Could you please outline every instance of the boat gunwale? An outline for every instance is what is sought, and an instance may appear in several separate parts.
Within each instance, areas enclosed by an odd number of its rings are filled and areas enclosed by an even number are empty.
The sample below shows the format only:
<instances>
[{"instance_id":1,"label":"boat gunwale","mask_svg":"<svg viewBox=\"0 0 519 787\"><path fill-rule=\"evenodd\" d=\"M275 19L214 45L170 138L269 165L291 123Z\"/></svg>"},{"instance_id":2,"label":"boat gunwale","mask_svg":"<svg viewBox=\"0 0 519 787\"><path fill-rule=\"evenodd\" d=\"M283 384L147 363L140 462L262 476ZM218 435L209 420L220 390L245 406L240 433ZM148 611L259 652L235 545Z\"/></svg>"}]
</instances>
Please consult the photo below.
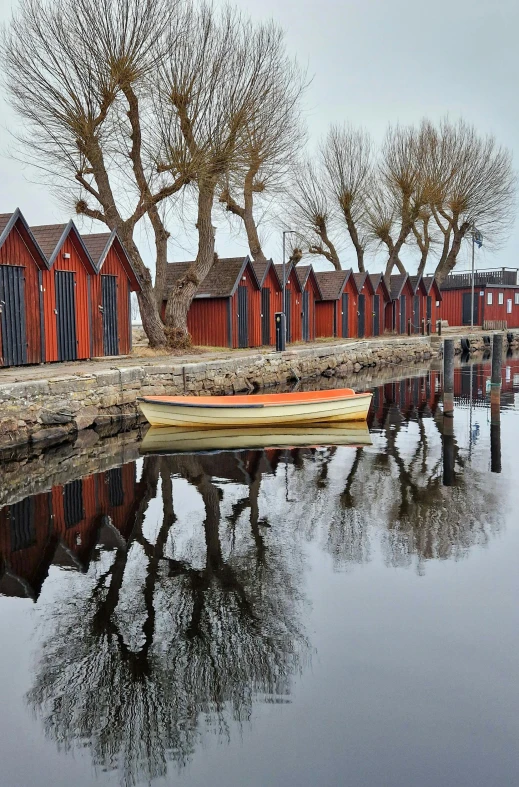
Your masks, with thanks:
<instances>
[{"instance_id":1,"label":"boat gunwale","mask_svg":"<svg viewBox=\"0 0 519 787\"><path fill-rule=\"evenodd\" d=\"M291 407L296 406L301 407L318 404L326 404L344 401L350 399L358 399L363 397L372 396L371 392L354 393L345 395L331 395L328 397L317 398L305 400L298 400L295 398L292 400L264 402L253 403L253 395L250 403L232 403L233 397L218 397L230 399L229 403L211 403L207 402L208 397L203 397L203 401L186 401L183 399L197 399L197 397L180 397L170 396L166 399L160 396L142 397L138 397L137 401L160 406L192 408L233 410L254 409L268 409L272 407Z\"/></svg>"}]
</instances>

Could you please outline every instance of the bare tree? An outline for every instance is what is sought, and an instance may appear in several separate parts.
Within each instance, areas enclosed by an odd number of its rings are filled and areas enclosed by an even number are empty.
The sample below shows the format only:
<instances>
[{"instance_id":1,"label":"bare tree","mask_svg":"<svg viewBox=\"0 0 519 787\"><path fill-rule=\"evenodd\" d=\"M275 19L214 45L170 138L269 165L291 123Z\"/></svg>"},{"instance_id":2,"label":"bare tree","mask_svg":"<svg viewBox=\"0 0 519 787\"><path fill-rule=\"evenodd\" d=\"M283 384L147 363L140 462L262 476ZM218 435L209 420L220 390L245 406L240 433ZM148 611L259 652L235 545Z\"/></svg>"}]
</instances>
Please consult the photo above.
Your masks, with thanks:
<instances>
[{"instance_id":1,"label":"bare tree","mask_svg":"<svg viewBox=\"0 0 519 787\"><path fill-rule=\"evenodd\" d=\"M430 202L433 217L442 237L442 253L436 268L436 276L440 284L455 267L463 239L474 227L480 231L491 248L498 248L503 241L507 239L515 218L515 200L517 188L516 174L513 169L511 152L498 144L493 136L480 136L474 127L461 120L455 124L445 118L437 129L425 121L421 126L426 132L428 167L431 181L436 185Z\"/></svg>"},{"instance_id":2,"label":"bare tree","mask_svg":"<svg viewBox=\"0 0 519 787\"><path fill-rule=\"evenodd\" d=\"M166 339L158 307L162 300L166 266L168 233L159 213L160 203L180 190L191 178L187 170L158 174L149 144L150 115L149 84L165 54L175 45L171 38L172 21L177 13L177 0L80 0L23 0L8 27L3 32L0 51L3 63L5 84L12 104L24 120L25 128L19 140L23 145L23 158L43 170L48 181L49 174L61 195L75 193L75 209L78 214L102 222L119 233L139 276L142 288L139 299L144 328L152 346L164 345ZM156 249L156 283L154 289L150 270L144 263L134 240L135 227L146 215L152 223Z\"/></svg>"},{"instance_id":3,"label":"bare tree","mask_svg":"<svg viewBox=\"0 0 519 787\"><path fill-rule=\"evenodd\" d=\"M346 225L349 236L356 252L359 272L365 272L364 256L367 242L364 231L366 208L366 198L373 186L373 146L371 138L365 131L348 126L332 126L321 148L321 153L328 182L328 188Z\"/></svg>"},{"instance_id":4,"label":"bare tree","mask_svg":"<svg viewBox=\"0 0 519 787\"><path fill-rule=\"evenodd\" d=\"M321 168L309 159L300 164L294 172L293 182L291 188L291 219L293 226L297 227L301 240L302 249L293 249L300 260L302 256L301 252L306 252L312 255L323 256L337 270L341 269L338 251L330 235L330 231L337 232L337 224L324 174Z\"/></svg>"},{"instance_id":5,"label":"bare tree","mask_svg":"<svg viewBox=\"0 0 519 787\"><path fill-rule=\"evenodd\" d=\"M160 91L158 100L163 152L161 171L177 172L184 169L188 160L197 188L197 212L198 248L196 260L170 291L166 308L166 329L176 344L187 341L187 312L198 286L208 273L215 259L215 235L212 217L217 186L246 161L249 144L247 131L261 126L264 109L263 100L271 90L275 67L283 69L284 63L278 64L283 52L282 34L274 23L255 25L229 6L220 12L209 6L198 8L188 7L181 22L183 33L176 38L178 43L161 69Z\"/></svg>"},{"instance_id":6,"label":"bare tree","mask_svg":"<svg viewBox=\"0 0 519 787\"><path fill-rule=\"evenodd\" d=\"M274 201L286 191L287 183L296 158L305 141L305 134L301 119L301 99L306 87L306 76L295 61L289 59L286 54L283 34L278 30L272 32L277 39L270 51L271 62L267 65L271 78L267 93L263 97L260 111L253 116L242 132L242 158L235 170L227 174L220 187L220 201L231 215L237 217L244 226L251 255L255 261L266 260L258 230L258 205Z\"/></svg>"}]
</instances>

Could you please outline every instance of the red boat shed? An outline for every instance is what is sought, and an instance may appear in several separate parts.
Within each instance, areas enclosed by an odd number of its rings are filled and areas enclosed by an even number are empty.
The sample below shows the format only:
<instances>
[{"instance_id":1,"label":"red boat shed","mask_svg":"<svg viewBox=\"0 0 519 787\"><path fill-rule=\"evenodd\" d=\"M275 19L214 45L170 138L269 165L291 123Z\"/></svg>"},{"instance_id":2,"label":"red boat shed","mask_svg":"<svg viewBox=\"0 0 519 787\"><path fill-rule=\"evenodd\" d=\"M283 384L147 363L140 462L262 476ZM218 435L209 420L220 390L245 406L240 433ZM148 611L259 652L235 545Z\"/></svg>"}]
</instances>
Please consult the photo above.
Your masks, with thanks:
<instances>
[{"instance_id":1,"label":"red boat shed","mask_svg":"<svg viewBox=\"0 0 519 787\"><path fill-rule=\"evenodd\" d=\"M389 277L389 289L391 298L391 302L386 306L386 330L401 334L407 333L408 318L412 318L414 300L414 290L408 274L400 274Z\"/></svg>"},{"instance_id":2,"label":"red boat shed","mask_svg":"<svg viewBox=\"0 0 519 787\"><path fill-rule=\"evenodd\" d=\"M377 274L369 274L373 291L373 325L372 336L380 336L384 331L385 327L384 318L386 306L391 300L389 291L382 273Z\"/></svg>"},{"instance_id":3,"label":"red boat shed","mask_svg":"<svg viewBox=\"0 0 519 787\"><path fill-rule=\"evenodd\" d=\"M426 322L430 323L431 332L437 332L437 323L441 316L442 294L435 277L430 275L429 277L423 277L423 282L426 290L425 307L423 314L425 315Z\"/></svg>"},{"instance_id":4,"label":"red boat shed","mask_svg":"<svg viewBox=\"0 0 519 787\"><path fill-rule=\"evenodd\" d=\"M474 315L474 325L491 328L496 322L508 328L519 327L519 286L517 282L517 270L503 270L479 271L475 272ZM472 290L470 273L449 274L441 288L442 298L441 317L453 326L470 325Z\"/></svg>"},{"instance_id":5,"label":"red boat shed","mask_svg":"<svg viewBox=\"0 0 519 787\"><path fill-rule=\"evenodd\" d=\"M357 337L359 338L372 336L374 327L374 299L375 291L368 273L355 273L354 278L358 293L357 300Z\"/></svg>"},{"instance_id":6,"label":"red boat shed","mask_svg":"<svg viewBox=\"0 0 519 787\"><path fill-rule=\"evenodd\" d=\"M290 262L285 265L286 280L285 299L286 328L287 332L287 342L296 342L302 340L302 289L294 264ZM282 280L282 265L276 263L275 268L281 282Z\"/></svg>"},{"instance_id":7,"label":"red boat shed","mask_svg":"<svg viewBox=\"0 0 519 787\"><path fill-rule=\"evenodd\" d=\"M42 272L45 343L45 358L46 362L57 361L70 361L91 358L92 321L90 298L90 277L97 275L97 271L72 220L67 224L32 227L31 231L47 260L48 268Z\"/></svg>"},{"instance_id":8,"label":"red boat shed","mask_svg":"<svg viewBox=\"0 0 519 787\"><path fill-rule=\"evenodd\" d=\"M348 338L356 335L357 316L352 304L356 305L356 301L358 293L351 269L321 272L317 272L316 276L321 293L321 300L316 303L316 336L321 338L332 337Z\"/></svg>"},{"instance_id":9,"label":"red boat shed","mask_svg":"<svg viewBox=\"0 0 519 787\"><path fill-rule=\"evenodd\" d=\"M13 214L0 214L0 366L11 366L41 363L44 358L44 344L42 290L42 275L47 269L47 261L35 240L20 210L18 208Z\"/></svg>"},{"instance_id":10,"label":"red boat shed","mask_svg":"<svg viewBox=\"0 0 519 787\"><path fill-rule=\"evenodd\" d=\"M302 337L303 341L310 341L315 339L316 333L316 314L315 310L316 302L321 299L321 293L315 273L311 265L305 266L298 265L295 269L302 292L302 306L301 310L302 330Z\"/></svg>"},{"instance_id":11,"label":"red boat shed","mask_svg":"<svg viewBox=\"0 0 519 787\"><path fill-rule=\"evenodd\" d=\"M249 257L217 259L204 280L199 286L188 313L187 326L195 345L240 348L261 346L261 291L257 277ZM168 263L167 286L171 287L186 274L192 262Z\"/></svg>"},{"instance_id":12,"label":"red boat shed","mask_svg":"<svg viewBox=\"0 0 519 787\"><path fill-rule=\"evenodd\" d=\"M125 355L131 351L132 344L131 321L131 292L140 290L139 282L130 260L115 231L108 233L91 234L82 236L84 244L98 272L91 280L92 336L92 357Z\"/></svg>"},{"instance_id":13,"label":"red boat shed","mask_svg":"<svg viewBox=\"0 0 519 787\"><path fill-rule=\"evenodd\" d=\"M275 312L282 312L282 284L272 260L262 262L253 262L252 264L261 289L261 323L262 345L268 346L275 343Z\"/></svg>"},{"instance_id":14,"label":"red boat shed","mask_svg":"<svg viewBox=\"0 0 519 787\"><path fill-rule=\"evenodd\" d=\"M426 319L426 309L427 289L422 276L410 276L409 279L414 292L411 317L412 321L411 329L413 333L418 334L421 332L422 320Z\"/></svg>"}]
</instances>

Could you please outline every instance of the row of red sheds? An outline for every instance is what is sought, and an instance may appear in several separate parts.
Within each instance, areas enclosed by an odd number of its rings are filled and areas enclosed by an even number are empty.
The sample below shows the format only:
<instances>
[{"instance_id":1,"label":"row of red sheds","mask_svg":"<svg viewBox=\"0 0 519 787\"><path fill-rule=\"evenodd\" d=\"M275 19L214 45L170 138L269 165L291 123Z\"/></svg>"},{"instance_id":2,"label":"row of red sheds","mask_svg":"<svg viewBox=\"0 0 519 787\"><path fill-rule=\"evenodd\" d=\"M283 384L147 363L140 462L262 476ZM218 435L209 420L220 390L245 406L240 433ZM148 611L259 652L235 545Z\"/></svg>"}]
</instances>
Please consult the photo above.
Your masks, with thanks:
<instances>
[{"instance_id":1,"label":"row of red sheds","mask_svg":"<svg viewBox=\"0 0 519 787\"><path fill-rule=\"evenodd\" d=\"M139 289L137 276L116 232L81 235L72 221L66 224L30 227L18 208L13 214L0 214L0 367L56 361L71 361L95 357L127 354L131 348L131 316L130 293Z\"/></svg>"},{"instance_id":2,"label":"row of red sheds","mask_svg":"<svg viewBox=\"0 0 519 787\"><path fill-rule=\"evenodd\" d=\"M429 322L432 332L436 330L441 294L433 277L392 276L387 281L382 274L354 273L350 270L316 272L311 265L296 265L289 263L285 266L285 307L288 342L312 341L317 338L339 337L358 338L381 335L385 332L400 333L420 333ZM198 289L188 314L188 329L195 345L240 348L275 345L275 314L282 311L283 266L270 261L254 262L248 257L218 259ZM168 264L167 287L173 287L186 273L192 262L178 262Z\"/></svg>"}]
</instances>

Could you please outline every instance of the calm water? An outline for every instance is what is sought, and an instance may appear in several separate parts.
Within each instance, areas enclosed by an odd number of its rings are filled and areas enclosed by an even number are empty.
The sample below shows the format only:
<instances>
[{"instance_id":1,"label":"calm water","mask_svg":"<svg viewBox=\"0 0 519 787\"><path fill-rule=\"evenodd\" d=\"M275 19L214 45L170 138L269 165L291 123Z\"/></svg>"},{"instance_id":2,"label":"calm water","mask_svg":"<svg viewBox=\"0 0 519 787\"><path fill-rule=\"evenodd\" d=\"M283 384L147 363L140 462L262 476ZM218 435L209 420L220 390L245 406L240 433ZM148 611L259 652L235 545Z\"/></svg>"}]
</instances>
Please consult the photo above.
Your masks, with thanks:
<instances>
[{"instance_id":1,"label":"calm water","mask_svg":"<svg viewBox=\"0 0 519 787\"><path fill-rule=\"evenodd\" d=\"M519 480L519 361L511 359L504 368L500 416L491 416L486 390L489 368L483 365L456 371L456 408L452 425L442 416L440 375L434 371L376 388L368 438L357 434L357 445L152 455L60 486L0 510L0 627L0 783L3 787L91 785L362 786L508 787L519 783L519 604Z\"/></svg>"}]
</instances>

